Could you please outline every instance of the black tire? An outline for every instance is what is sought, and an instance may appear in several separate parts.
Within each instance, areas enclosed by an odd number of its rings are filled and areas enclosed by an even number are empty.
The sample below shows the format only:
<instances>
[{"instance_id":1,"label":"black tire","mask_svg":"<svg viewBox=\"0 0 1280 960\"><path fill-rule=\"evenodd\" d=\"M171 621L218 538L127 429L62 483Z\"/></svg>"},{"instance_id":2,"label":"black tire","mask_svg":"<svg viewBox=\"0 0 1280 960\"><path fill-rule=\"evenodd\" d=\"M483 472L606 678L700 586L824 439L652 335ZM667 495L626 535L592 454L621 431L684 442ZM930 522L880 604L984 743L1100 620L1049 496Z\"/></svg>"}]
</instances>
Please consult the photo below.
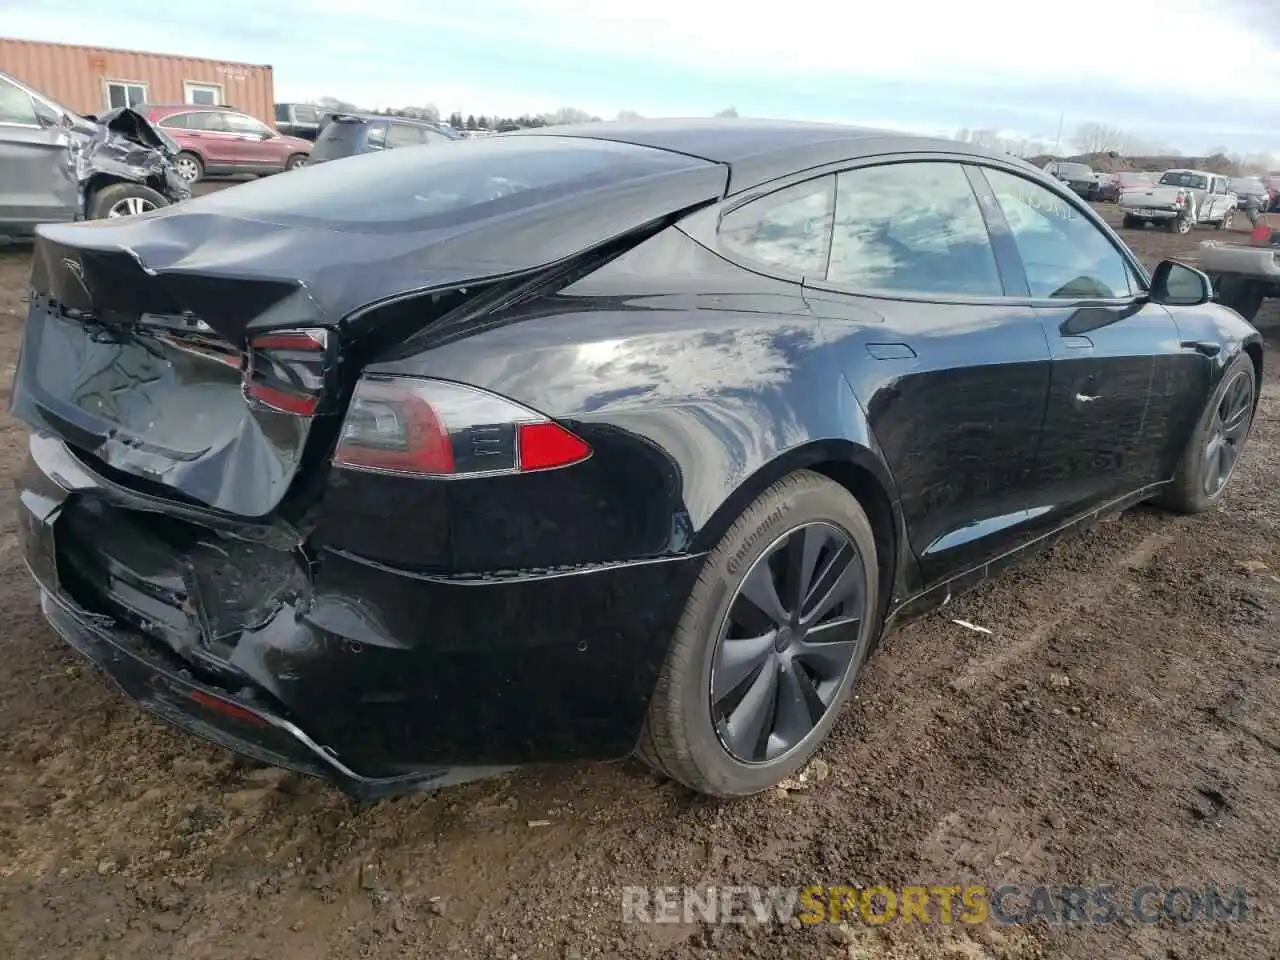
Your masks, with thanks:
<instances>
[{"instance_id":1,"label":"black tire","mask_svg":"<svg viewBox=\"0 0 1280 960\"><path fill-rule=\"evenodd\" d=\"M285 170L293 170L305 166L309 159L309 155L300 153L292 156L288 159Z\"/></svg>"},{"instance_id":2,"label":"black tire","mask_svg":"<svg viewBox=\"0 0 1280 960\"><path fill-rule=\"evenodd\" d=\"M1251 322L1255 319L1261 307L1267 287L1262 282L1242 276L1229 275L1218 278L1215 288L1218 302L1235 310L1245 319Z\"/></svg>"},{"instance_id":3,"label":"black tire","mask_svg":"<svg viewBox=\"0 0 1280 960\"><path fill-rule=\"evenodd\" d=\"M141 184L129 183L113 183L97 191L90 196L86 205L86 217L91 220L104 219L111 215L113 209L127 201L135 199L156 209L167 206L169 201L156 191Z\"/></svg>"},{"instance_id":4,"label":"black tire","mask_svg":"<svg viewBox=\"0 0 1280 960\"><path fill-rule=\"evenodd\" d=\"M1189 217L1183 215L1166 220L1168 232L1184 235L1190 233L1193 226Z\"/></svg>"},{"instance_id":5,"label":"black tire","mask_svg":"<svg viewBox=\"0 0 1280 960\"><path fill-rule=\"evenodd\" d=\"M1215 225L1215 229L1220 230L1225 230L1230 228L1234 218L1234 211L1229 209Z\"/></svg>"},{"instance_id":6,"label":"black tire","mask_svg":"<svg viewBox=\"0 0 1280 960\"><path fill-rule=\"evenodd\" d=\"M182 151L174 158L174 163L183 179L191 185L199 182L205 177L205 166L200 156L190 151ZM189 176L182 173L184 168L192 171L193 175Z\"/></svg>"},{"instance_id":7,"label":"black tire","mask_svg":"<svg viewBox=\"0 0 1280 960\"><path fill-rule=\"evenodd\" d=\"M639 756L657 771L701 793L721 797L745 796L767 789L799 770L817 749L835 721L881 627L875 539L870 522L858 501L843 487L811 471L798 471L774 483L747 508L708 557L688 600L660 674L637 750ZM853 647L854 652L842 675L830 681L834 690L821 717L809 732L776 758L749 763L730 754L712 717L712 664L739 588L761 559L792 532L817 524L837 531L859 553L863 570L857 575L862 591L862 616ZM803 669L792 660L790 668L779 668L778 678L798 677Z\"/></svg>"},{"instance_id":8,"label":"black tire","mask_svg":"<svg viewBox=\"0 0 1280 960\"><path fill-rule=\"evenodd\" d=\"M1210 439L1216 427L1219 409L1227 396L1242 378L1247 378L1249 389L1249 403L1231 470L1232 474L1249 436L1256 405L1258 387L1256 370L1249 355L1242 352L1228 367L1206 406L1179 463L1172 485L1154 500L1158 505L1180 513L1193 514L1205 512L1218 504L1229 485L1230 473L1214 493L1206 489L1207 451Z\"/></svg>"},{"instance_id":9,"label":"black tire","mask_svg":"<svg viewBox=\"0 0 1280 960\"><path fill-rule=\"evenodd\" d=\"M1144 225L1144 221L1140 218L1131 214L1124 214L1122 222L1123 227L1129 229L1142 229Z\"/></svg>"}]
</instances>

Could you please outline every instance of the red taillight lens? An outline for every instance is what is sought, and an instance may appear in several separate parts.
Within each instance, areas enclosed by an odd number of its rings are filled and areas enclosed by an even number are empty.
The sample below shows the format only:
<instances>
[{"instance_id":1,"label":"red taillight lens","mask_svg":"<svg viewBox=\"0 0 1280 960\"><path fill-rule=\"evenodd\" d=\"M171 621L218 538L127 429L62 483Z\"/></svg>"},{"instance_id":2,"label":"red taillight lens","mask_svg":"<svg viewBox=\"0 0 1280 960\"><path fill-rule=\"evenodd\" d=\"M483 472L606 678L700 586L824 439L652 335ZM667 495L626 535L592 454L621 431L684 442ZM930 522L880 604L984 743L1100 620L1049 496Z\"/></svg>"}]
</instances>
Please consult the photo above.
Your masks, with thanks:
<instances>
[{"instance_id":1,"label":"red taillight lens","mask_svg":"<svg viewBox=\"0 0 1280 960\"><path fill-rule=\"evenodd\" d=\"M247 358L242 377L243 392L249 401L277 412L308 418L316 413L323 393L324 381L324 366L328 343L327 330L310 330L280 330L252 336L248 343Z\"/></svg>"},{"instance_id":2,"label":"red taillight lens","mask_svg":"<svg viewBox=\"0 0 1280 960\"><path fill-rule=\"evenodd\" d=\"M403 377L365 377L356 386L333 460L335 466L364 470L420 476L451 477L521 473L567 466L587 459L592 453L587 443L556 422L517 403L479 389L445 381Z\"/></svg>"},{"instance_id":3,"label":"red taillight lens","mask_svg":"<svg viewBox=\"0 0 1280 960\"><path fill-rule=\"evenodd\" d=\"M1250 236L1250 245L1259 246L1270 246L1272 238L1272 228L1268 225L1262 222L1252 230Z\"/></svg>"}]
</instances>

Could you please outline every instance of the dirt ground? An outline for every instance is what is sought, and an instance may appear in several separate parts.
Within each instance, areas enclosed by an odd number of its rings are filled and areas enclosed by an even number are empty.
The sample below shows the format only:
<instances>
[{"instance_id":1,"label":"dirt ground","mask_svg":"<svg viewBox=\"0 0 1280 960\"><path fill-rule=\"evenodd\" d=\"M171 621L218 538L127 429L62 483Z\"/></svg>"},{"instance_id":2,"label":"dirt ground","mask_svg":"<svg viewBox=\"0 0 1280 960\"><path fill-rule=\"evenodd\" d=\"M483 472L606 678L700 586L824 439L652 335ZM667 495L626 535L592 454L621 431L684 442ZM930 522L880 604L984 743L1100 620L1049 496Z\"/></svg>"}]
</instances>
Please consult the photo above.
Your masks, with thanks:
<instances>
[{"instance_id":1,"label":"dirt ground","mask_svg":"<svg viewBox=\"0 0 1280 960\"><path fill-rule=\"evenodd\" d=\"M12 506L0 506L0 617L6 625L0 681L0 956L78 958L393 958L449 956L514 958L750 956L872 958L1274 958L1280 955L1280 409L1280 374L1269 369L1251 445L1220 511L1192 519L1136 508L892 635L877 653L821 755L831 773L809 791L723 803L701 800L629 763L537 770L428 795L358 807L321 782L244 765L145 716L78 659L43 623L19 555ZM849 928L654 926L621 923L621 885L765 884L1067 884L1108 882L1125 891L1147 884L1246 888L1250 914L1246 923L1026 927L889 925ZM21 322L28 254L0 251L0 376L7 394ZM1170 253L1191 256L1206 230L1184 238L1149 230L1126 237L1150 264ZM20 461L24 431L7 417L0 421L0 474L10 475ZM955 625L954 617L991 629L988 636Z\"/></svg>"}]
</instances>

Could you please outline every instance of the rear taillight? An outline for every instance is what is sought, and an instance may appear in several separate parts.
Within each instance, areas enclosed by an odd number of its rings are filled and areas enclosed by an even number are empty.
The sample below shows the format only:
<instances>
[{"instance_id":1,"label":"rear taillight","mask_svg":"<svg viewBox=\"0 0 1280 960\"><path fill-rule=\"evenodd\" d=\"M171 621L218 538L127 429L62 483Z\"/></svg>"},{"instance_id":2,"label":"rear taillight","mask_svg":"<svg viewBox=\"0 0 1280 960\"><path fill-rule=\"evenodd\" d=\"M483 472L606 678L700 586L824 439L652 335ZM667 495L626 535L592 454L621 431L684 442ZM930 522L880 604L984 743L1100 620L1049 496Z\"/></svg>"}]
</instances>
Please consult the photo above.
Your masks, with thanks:
<instances>
[{"instance_id":1,"label":"rear taillight","mask_svg":"<svg viewBox=\"0 0 1280 960\"><path fill-rule=\"evenodd\" d=\"M1272 228L1265 223L1260 223L1251 231L1250 238L1250 245L1259 246L1270 246L1272 239Z\"/></svg>"},{"instance_id":2,"label":"rear taillight","mask_svg":"<svg viewBox=\"0 0 1280 960\"><path fill-rule=\"evenodd\" d=\"M1180 206L1184 205L1186 201L1186 197L1184 193L1179 192L1176 196L1174 201L1176 206Z\"/></svg>"},{"instance_id":3,"label":"rear taillight","mask_svg":"<svg viewBox=\"0 0 1280 960\"><path fill-rule=\"evenodd\" d=\"M556 422L514 402L479 389L445 381L402 377L366 377L357 383L333 459L334 466L370 471L433 477L455 477L523 473L567 466L587 459L592 451L586 442Z\"/></svg>"},{"instance_id":4,"label":"rear taillight","mask_svg":"<svg viewBox=\"0 0 1280 960\"><path fill-rule=\"evenodd\" d=\"M242 381L244 395L251 403L282 413L306 417L316 414L324 389L324 367L328 344L327 330L281 330L252 336L248 341L247 360L243 368Z\"/></svg>"}]
</instances>

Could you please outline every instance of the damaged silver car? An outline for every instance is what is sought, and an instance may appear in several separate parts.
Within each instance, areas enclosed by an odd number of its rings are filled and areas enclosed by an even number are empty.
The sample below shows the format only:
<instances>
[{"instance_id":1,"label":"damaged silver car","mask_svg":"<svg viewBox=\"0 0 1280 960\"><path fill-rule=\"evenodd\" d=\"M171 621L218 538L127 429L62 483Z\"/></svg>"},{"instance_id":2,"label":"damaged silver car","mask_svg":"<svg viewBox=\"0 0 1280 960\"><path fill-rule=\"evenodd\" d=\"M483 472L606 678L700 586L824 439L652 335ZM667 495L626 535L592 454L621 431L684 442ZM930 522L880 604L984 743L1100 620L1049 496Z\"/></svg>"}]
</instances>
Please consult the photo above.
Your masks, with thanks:
<instances>
[{"instance_id":1,"label":"damaged silver car","mask_svg":"<svg viewBox=\"0 0 1280 960\"><path fill-rule=\"evenodd\" d=\"M31 237L37 224L137 215L188 198L191 188L175 171L171 162L178 145L138 113L128 108L115 109L99 117L84 117L66 109L7 74L0 72L0 242Z\"/></svg>"}]
</instances>

